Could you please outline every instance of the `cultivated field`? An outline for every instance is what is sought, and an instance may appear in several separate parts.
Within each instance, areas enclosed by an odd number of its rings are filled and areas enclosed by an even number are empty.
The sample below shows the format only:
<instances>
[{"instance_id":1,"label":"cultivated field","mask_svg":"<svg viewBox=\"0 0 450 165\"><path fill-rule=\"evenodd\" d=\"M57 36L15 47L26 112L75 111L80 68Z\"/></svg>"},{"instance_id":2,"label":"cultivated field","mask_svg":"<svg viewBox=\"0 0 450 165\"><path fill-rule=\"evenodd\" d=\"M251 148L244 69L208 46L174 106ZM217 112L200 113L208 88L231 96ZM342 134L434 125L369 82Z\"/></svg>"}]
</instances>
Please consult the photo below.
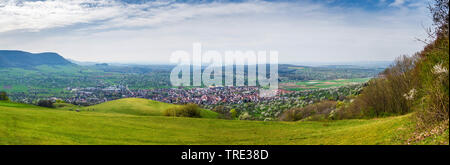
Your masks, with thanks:
<instances>
[{"instance_id":1,"label":"cultivated field","mask_svg":"<svg viewBox=\"0 0 450 165\"><path fill-rule=\"evenodd\" d=\"M351 79L345 79L325 80L319 80L299 81L292 81L281 83L280 82L280 87L283 89L295 91L306 90L316 89L337 87L355 84L363 83L368 81L372 78L355 78Z\"/></svg>"}]
</instances>

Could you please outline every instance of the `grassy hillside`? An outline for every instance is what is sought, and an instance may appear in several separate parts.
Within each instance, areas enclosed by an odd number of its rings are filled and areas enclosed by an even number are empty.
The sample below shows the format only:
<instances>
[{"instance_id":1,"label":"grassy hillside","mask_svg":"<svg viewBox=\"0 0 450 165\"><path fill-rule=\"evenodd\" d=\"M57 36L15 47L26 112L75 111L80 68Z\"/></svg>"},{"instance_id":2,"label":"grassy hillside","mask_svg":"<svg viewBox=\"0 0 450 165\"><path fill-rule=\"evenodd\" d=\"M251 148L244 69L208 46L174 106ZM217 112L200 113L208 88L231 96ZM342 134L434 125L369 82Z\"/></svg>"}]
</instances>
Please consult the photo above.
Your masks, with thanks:
<instances>
[{"instance_id":1,"label":"grassy hillside","mask_svg":"<svg viewBox=\"0 0 450 165\"><path fill-rule=\"evenodd\" d=\"M408 115L404 116L366 120L347 120L324 122L279 122L245 121L213 119L168 117L160 116L141 116L118 113L109 113L104 105L115 106L106 104L96 106L100 109L104 106L103 112L81 111L81 112L57 110L22 104L4 102L0 102L0 144L225 144L329 144L403 144L409 133L411 123ZM158 106L166 106L162 104Z\"/></svg>"},{"instance_id":2,"label":"grassy hillside","mask_svg":"<svg viewBox=\"0 0 450 165\"><path fill-rule=\"evenodd\" d=\"M162 116L165 109L172 108L180 106L178 105L171 104L140 98L124 98L126 99L121 99L110 101L103 103L91 106L81 108L79 109L85 111L89 110L97 112L108 113L131 114L131 115L154 116ZM216 118L218 114L209 110L202 109L200 115L201 113L202 118Z\"/></svg>"}]
</instances>

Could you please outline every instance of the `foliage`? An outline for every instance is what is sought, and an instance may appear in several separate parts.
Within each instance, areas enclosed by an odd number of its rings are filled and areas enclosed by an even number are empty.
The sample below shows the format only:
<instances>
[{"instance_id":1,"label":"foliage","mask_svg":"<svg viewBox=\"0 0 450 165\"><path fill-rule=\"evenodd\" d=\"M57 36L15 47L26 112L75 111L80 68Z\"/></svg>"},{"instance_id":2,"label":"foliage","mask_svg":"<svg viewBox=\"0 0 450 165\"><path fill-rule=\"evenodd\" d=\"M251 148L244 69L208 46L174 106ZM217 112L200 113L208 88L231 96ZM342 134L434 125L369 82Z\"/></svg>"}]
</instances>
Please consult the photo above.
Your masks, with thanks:
<instances>
[{"instance_id":1,"label":"foliage","mask_svg":"<svg viewBox=\"0 0 450 165\"><path fill-rule=\"evenodd\" d=\"M51 108L55 107L53 105L53 102L49 100L39 100L37 104L38 106Z\"/></svg>"},{"instance_id":2,"label":"foliage","mask_svg":"<svg viewBox=\"0 0 450 165\"><path fill-rule=\"evenodd\" d=\"M421 99L417 101L423 106L417 109L419 109L418 113L416 114L419 128L424 129L432 128L444 122L448 125L449 115L449 39L448 35L449 13L449 7L448 0L437 0L429 7L432 14L435 27L435 32L433 33L435 40L426 46L423 51L419 53L421 59L416 70L420 79L421 89L419 92Z\"/></svg>"},{"instance_id":3,"label":"foliage","mask_svg":"<svg viewBox=\"0 0 450 165\"><path fill-rule=\"evenodd\" d=\"M3 91L0 91L0 100L9 100L7 93Z\"/></svg>"},{"instance_id":4,"label":"foliage","mask_svg":"<svg viewBox=\"0 0 450 165\"><path fill-rule=\"evenodd\" d=\"M337 101L323 101L318 103L312 104L302 108L294 108L284 112L280 117L280 120L285 121L291 121L306 120L304 119L311 120L319 120L327 118L331 114L329 113L333 112L336 108Z\"/></svg>"},{"instance_id":5,"label":"foliage","mask_svg":"<svg viewBox=\"0 0 450 165\"><path fill-rule=\"evenodd\" d=\"M164 110L163 114L165 115L163 116L169 116L186 117L201 117L200 112L200 108L195 104L186 104L188 105L183 105L185 106L171 108Z\"/></svg>"},{"instance_id":6,"label":"foliage","mask_svg":"<svg viewBox=\"0 0 450 165\"><path fill-rule=\"evenodd\" d=\"M230 113L232 119L236 118L237 116L237 111L235 109L231 109L229 113Z\"/></svg>"},{"instance_id":7,"label":"foliage","mask_svg":"<svg viewBox=\"0 0 450 165\"><path fill-rule=\"evenodd\" d=\"M239 116L239 120L253 120L253 117L247 112L245 112L240 115Z\"/></svg>"},{"instance_id":8,"label":"foliage","mask_svg":"<svg viewBox=\"0 0 450 165\"><path fill-rule=\"evenodd\" d=\"M217 106L213 108L212 107L212 111L218 113L219 115L220 113L219 118L224 119L232 119L231 116L230 112L230 108L227 107L223 105L219 105Z\"/></svg>"},{"instance_id":9,"label":"foliage","mask_svg":"<svg viewBox=\"0 0 450 165\"><path fill-rule=\"evenodd\" d=\"M220 114L220 118L231 119L229 112L231 109L235 109L237 112L237 114L242 114L246 112L251 115L253 120L264 120L267 118L279 118L282 113L290 109L295 108L299 108L322 101L330 100L333 101L339 100L342 101L347 100L359 94L364 84L356 84L354 85L349 85L335 88L325 89L318 89L303 91L298 91L281 95L279 99L261 101L257 103L253 102L245 102L241 104L232 104L222 103L211 105L201 105L204 109L209 109Z\"/></svg>"},{"instance_id":10,"label":"foliage","mask_svg":"<svg viewBox=\"0 0 450 165\"><path fill-rule=\"evenodd\" d=\"M447 37L448 39L449 33L449 0L436 0L431 4L429 5L429 9L432 15L434 24L434 33L433 35L437 37Z\"/></svg>"},{"instance_id":11,"label":"foliage","mask_svg":"<svg viewBox=\"0 0 450 165\"><path fill-rule=\"evenodd\" d=\"M63 100L58 100L60 99L56 100L55 99L55 103L65 103L65 101Z\"/></svg>"},{"instance_id":12,"label":"foliage","mask_svg":"<svg viewBox=\"0 0 450 165\"><path fill-rule=\"evenodd\" d=\"M395 115L402 115L411 112L411 108L413 105L413 101L416 96L417 82L417 77L415 74L414 70L417 60L417 56L407 57L409 56L402 56L397 58L393 65L392 65L383 72L382 72L378 78L373 79L368 82L366 87L364 87L360 95L358 95L348 107L341 108L341 110L337 112L337 117L340 118L381 117Z\"/></svg>"},{"instance_id":13,"label":"foliage","mask_svg":"<svg viewBox=\"0 0 450 165\"><path fill-rule=\"evenodd\" d=\"M433 17L435 28L433 32L429 33L432 40L422 51L411 57L402 56L396 60L395 64L386 69L378 78L371 80L358 97L349 105L337 112L340 118L382 117L392 115L401 115L416 110L417 125L420 130L429 130L437 125L448 125L449 117L449 42L448 34L449 14L448 0L435 0L430 6L430 10Z\"/></svg>"}]
</instances>

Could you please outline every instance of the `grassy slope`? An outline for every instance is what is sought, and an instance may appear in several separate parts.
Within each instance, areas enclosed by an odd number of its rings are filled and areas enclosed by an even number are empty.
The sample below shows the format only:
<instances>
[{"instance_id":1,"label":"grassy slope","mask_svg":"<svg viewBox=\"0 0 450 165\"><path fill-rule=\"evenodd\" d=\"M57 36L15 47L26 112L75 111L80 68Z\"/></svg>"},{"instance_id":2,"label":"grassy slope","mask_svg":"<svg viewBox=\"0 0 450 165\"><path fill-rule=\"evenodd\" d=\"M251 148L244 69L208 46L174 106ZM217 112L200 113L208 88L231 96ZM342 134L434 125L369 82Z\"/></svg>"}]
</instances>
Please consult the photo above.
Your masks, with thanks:
<instances>
[{"instance_id":1,"label":"grassy slope","mask_svg":"<svg viewBox=\"0 0 450 165\"><path fill-rule=\"evenodd\" d=\"M215 119L181 118L158 116L142 116L114 113L62 111L21 104L0 102L0 144L225 144L335 144L397 144L402 143L407 130L410 115L404 116L367 120L347 120L328 122L274 122L252 121L238 121Z\"/></svg>"},{"instance_id":2,"label":"grassy slope","mask_svg":"<svg viewBox=\"0 0 450 165\"><path fill-rule=\"evenodd\" d=\"M152 116L162 116L164 110L170 108L175 107L180 105L170 104L151 100L147 99L137 98L127 98L123 99L115 100L87 107L81 108L79 109L83 110L92 109L97 112L108 113L112 113L129 114L133 115ZM208 110L202 109L200 115L201 113L202 118L217 118L217 113Z\"/></svg>"}]
</instances>

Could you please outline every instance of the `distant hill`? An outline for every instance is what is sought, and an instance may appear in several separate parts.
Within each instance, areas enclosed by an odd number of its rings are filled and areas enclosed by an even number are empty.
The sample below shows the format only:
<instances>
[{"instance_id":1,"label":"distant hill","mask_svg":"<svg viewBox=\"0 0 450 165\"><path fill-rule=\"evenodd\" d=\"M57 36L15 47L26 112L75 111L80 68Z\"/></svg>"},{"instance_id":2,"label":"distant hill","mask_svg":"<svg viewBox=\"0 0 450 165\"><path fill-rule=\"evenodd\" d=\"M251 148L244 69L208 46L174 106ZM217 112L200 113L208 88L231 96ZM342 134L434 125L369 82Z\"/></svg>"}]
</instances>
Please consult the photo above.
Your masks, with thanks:
<instances>
[{"instance_id":1,"label":"distant hill","mask_svg":"<svg viewBox=\"0 0 450 165\"><path fill-rule=\"evenodd\" d=\"M0 50L0 67L31 67L41 65L65 65L74 64L72 63L56 53L47 52L43 53L35 53L37 54L22 51L10 50Z\"/></svg>"}]
</instances>

